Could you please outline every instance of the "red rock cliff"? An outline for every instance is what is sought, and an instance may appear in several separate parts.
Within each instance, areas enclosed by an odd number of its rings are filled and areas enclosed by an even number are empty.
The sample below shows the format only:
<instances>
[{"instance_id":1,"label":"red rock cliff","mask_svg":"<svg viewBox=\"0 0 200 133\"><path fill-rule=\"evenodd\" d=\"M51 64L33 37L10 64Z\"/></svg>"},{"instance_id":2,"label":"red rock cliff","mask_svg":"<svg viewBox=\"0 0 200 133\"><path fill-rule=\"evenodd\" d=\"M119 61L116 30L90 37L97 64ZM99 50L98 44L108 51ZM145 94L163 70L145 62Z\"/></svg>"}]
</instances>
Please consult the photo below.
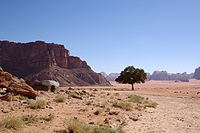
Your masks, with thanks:
<instances>
[{"instance_id":1,"label":"red rock cliff","mask_svg":"<svg viewBox=\"0 0 200 133\"><path fill-rule=\"evenodd\" d=\"M40 41L25 43L18 43L6 41L0 41L0 65L5 70L19 77L27 78L31 80L38 79L42 80L45 79L53 79L59 81L62 85L66 86L71 85L111 85L106 80L101 77L97 76L98 74L92 71L85 61L83 61L78 57L69 56L69 51L62 45L51 43L45 43L44 41ZM75 77L81 81L78 83L74 83ZM80 73L83 75L87 75L86 78L79 77ZM63 72L63 76L60 77L56 74L62 74ZM44 70L49 72L44 74ZM99 78L102 81L98 81ZM95 82L91 82L92 79ZM78 71L81 69L83 71ZM72 70L76 69L77 71ZM96 78L95 80L92 78ZM64 81L67 80L68 82Z\"/></svg>"}]
</instances>

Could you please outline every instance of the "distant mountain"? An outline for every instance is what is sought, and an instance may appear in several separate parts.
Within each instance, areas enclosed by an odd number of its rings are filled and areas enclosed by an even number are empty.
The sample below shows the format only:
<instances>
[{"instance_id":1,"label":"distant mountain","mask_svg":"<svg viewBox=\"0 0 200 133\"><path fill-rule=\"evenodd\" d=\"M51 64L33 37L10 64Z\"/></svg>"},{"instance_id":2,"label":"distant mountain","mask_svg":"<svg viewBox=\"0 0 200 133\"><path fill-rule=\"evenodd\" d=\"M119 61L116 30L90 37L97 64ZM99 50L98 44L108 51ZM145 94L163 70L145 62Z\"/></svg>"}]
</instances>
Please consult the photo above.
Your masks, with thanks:
<instances>
[{"instance_id":1,"label":"distant mountain","mask_svg":"<svg viewBox=\"0 0 200 133\"><path fill-rule=\"evenodd\" d=\"M101 72L100 74L105 77L109 76L104 72Z\"/></svg>"},{"instance_id":2,"label":"distant mountain","mask_svg":"<svg viewBox=\"0 0 200 133\"><path fill-rule=\"evenodd\" d=\"M182 73L178 73L174 74L175 73L169 73L166 71L154 71L152 74L148 73L147 74L147 80L175 80L184 81L188 81L188 79L190 79L194 78L194 73L188 74L186 72ZM121 74L117 73L110 73L108 76L105 72L101 72L102 75L109 81L115 81L115 79ZM197 70L195 71L197 71L196 78L197 79L199 78L200 80L200 68Z\"/></svg>"},{"instance_id":3,"label":"distant mountain","mask_svg":"<svg viewBox=\"0 0 200 133\"><path fill-rule=\"evenodd\" d=\"M178 80L183 81L187 79L192 79L194 75L194 73L188 74L186 72L182 73L178 73L174 74L175 73L169 73L166 71L154 71L152 75L150 76L150 80Z\"/></svg>"},{"instance_id":4,"label":"distant mountain","mask_svg":"<svg viewBox=\"0 0 200 133\"><path fill-rule=\"evenodd\" d=\"M200 80L200 67L195 69L194 78L198 80Z\"/></svg>"},{"instance_id":5,"label":"distant mountain","mask_svg":"<svg viewBox=\"0 0 200 133\"><path fill-rule=\"evenodd\" d=\"M109 81L115 81L115 79L121 74L117 73L110 73L108 76L105 72L101 72L102 75Z\"/></svg>"}]
</instances>

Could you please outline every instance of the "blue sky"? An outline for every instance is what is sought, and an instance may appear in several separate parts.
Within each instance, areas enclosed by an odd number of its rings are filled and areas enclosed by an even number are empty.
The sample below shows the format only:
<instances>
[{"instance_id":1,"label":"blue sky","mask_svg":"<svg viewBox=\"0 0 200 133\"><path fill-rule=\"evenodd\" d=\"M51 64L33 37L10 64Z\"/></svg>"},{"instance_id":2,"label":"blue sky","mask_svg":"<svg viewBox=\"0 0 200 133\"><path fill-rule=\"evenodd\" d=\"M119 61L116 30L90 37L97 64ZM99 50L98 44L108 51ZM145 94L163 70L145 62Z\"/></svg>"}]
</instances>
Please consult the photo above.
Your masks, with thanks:
<instances>
[{"instance_id":1,"label":"blue sky","mask_svg":"<svg viewBox=\"0 0 200 133\"><path fill-rule=\"evenodd\" d=\"M125 66L132 65L141 68L148 72L152 72L155 70L166 70L169 72L193 72L200 64L199 60L200 54L200 0L0 0L0 40L6 40L20 42L28 42L38 40L42 40L49 42L64 44L66 48L70 50L71 55L79 56L82 59L87 61L94 71L99 72L104 71L108 73L113 72L120 72Z\"/></svg>"}]
</instances>

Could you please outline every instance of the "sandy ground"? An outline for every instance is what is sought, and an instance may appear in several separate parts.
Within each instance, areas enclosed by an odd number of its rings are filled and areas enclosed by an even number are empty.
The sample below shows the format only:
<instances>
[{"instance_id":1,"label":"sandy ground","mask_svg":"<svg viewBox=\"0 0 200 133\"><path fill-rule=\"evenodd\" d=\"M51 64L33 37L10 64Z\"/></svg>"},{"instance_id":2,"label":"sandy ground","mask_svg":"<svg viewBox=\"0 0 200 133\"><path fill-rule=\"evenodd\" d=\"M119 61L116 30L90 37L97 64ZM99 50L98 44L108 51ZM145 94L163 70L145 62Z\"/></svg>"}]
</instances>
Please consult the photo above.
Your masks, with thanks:
<instances>
[{"instance_id":1,"label":"sandy ground","mask_svg":"<svg viewBox=\"0 0 200 133\"><path fill-rule=\"evenodd\" d=\"M151 100L156 101L159 105L156 109L148 108L143 114L140 118L140 120L135 122L129 120L128 124L125 128L125 130L129 133L199 133L200 131L200 124L199 126L200 120L200 100L198 99L182 98L173 97L159 96L148 96Z\"/></svg>"},{"instance_id":2,"label":"sandy ground","mask_svg":"<svg viewBox=\"0 0 200 133\"><path fill-rule=\"evenodd\" d=\"M0 118L3 118L7 116L20 116L29 114L33 114L39 117L43 117L52 114L56 117L52 121L48 122L44 121L39 121L39 123L34 124L24 127L21 131L6 130L0 131L0 132L5 133L9 132L32 133L36 133L40 132L45 133L56 132L60 132L65 129L63 124L63 120L76 118L81 120L87 123L104 124L105 118L109 119L109 126L115 127L120 125L124 120L126 124L124 128L125 133L199 133L200 131L200 85L200 81L192 80L188 83L176 83L172 81L150 81L143 84L138 84L134 86L136 87L135 91L131 91L130 85L117 84L113 82L111 87L94 86L88 87L76 87L73 89L76 91L80 91L85 90L90 97L84 97L82 100L74 98L69 97L65 92L69 87L61 88L64 90L58 95L62 95L66 97L66 101L63 103L58 103L54 102L55 97L59 94L47 93L47 92L40 94L40 97L48 101L48 105L53 108L50 108L34 110L27 107L27 104L22 104L21 101L11 101L13 102L0 101ZM158 104L157 108L147 108L142 111L134 110L130 111L126 111L113 107L109 104L114 100L127 100L127 96L131 94L143 96L143 97L147 97L151 100L157 102ZM98 105L107 102L106 108L110 108L110 112L121 112L117 115L110 115L105 111L99 115L95 115L94 112L98 109L103 109ZM133 115L139 115L139 121L134 121L129 118ZM86 105L87 101L92 101L92 105ZM134 103L133 106L137 106ZM77 89L81 88L81 90Z\"/></svg>"}]
</instances>

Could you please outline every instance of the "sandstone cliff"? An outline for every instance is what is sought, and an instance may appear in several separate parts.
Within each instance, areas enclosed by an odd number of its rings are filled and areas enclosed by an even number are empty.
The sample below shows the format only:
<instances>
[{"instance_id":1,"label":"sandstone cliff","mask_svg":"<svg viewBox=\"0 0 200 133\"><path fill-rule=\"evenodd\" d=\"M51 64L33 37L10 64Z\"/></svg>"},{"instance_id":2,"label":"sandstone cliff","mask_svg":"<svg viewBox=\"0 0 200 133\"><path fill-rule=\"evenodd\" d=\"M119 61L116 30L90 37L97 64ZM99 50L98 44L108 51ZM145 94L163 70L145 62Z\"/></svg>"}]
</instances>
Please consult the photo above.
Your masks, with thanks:
<instances>
[{"instance_id":1,"label":"sandstone cliff","mask_svg":"<svg viewBox=\"0 0 200 133\"><path fill-rule=\"evenodd\" d=\"M60 82L61 86L73 86L78 85L82 86L87 85L111 85L102 75L95 73L85 61L83 61L78 57L70 56L68 50L62 45L51 43L47 43L43 41L39 41L26 43L18 43L6 41L0 41L0 66L5 70L11 73L16 76L31 80L32 81L36 79L41 80L51 79Z\"/></svg>"}]
</instances>

